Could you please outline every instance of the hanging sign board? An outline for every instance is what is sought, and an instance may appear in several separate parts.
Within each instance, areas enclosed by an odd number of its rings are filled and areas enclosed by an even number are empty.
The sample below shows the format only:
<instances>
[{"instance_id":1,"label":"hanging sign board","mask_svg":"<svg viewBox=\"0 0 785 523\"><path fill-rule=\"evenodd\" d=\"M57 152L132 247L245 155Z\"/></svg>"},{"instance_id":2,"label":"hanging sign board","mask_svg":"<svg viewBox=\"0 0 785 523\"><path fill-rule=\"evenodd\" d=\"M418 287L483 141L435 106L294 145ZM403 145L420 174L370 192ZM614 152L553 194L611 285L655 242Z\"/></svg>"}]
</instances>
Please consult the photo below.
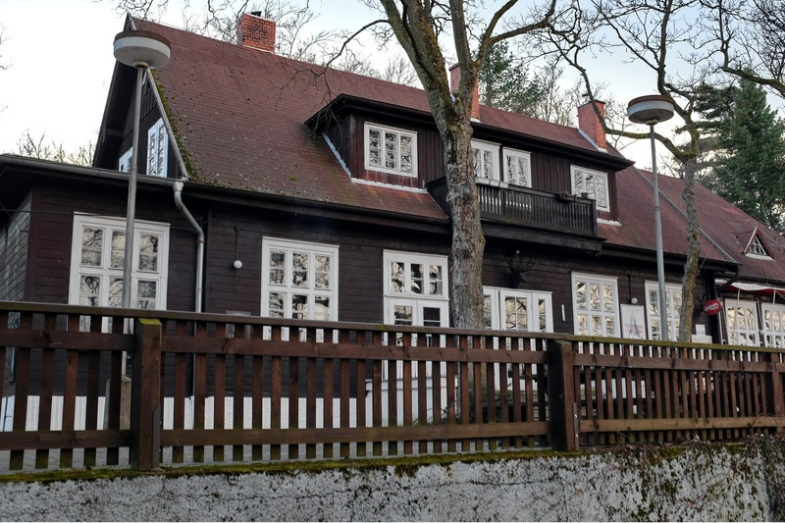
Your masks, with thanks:
<instances>
[{"instance_id":1,"label":"hanging sign board","mask_svg":"<svg viewBox=\"0 0 785 523\"><path fill-rule=\"evenodd\" d=\"M646 339L645 319L644 318L644 306L621 304L622 328L622 337L630 339Z\"/></svg>"},{"instance_id":2,"label":"hanging sign board","mask_svg":"<svg viewBox=\"0 0 785 523\"><path fill-rule=\"evenodd\" d=\"M716 300L711 300L706 303L703 309L703 311L709 315L713 315L716 314L722 310L722 305L720 301L715 299Z\"/></svg>"}]
</instances>

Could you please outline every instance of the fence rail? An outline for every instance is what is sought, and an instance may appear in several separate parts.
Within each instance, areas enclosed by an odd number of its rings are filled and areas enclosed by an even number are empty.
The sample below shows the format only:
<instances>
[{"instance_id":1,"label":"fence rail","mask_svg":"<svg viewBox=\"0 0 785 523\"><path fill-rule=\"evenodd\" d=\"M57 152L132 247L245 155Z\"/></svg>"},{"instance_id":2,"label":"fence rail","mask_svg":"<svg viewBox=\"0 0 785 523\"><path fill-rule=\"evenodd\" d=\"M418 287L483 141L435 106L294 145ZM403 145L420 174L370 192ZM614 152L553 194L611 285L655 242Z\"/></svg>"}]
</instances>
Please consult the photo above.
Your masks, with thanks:
<instances>
[{"instance_id":1,"label":"fence rail","mask_svg":"<svg viewBox=\"0 0 785 523\"><path fill-rule=\"evenodd\" d=\"M0 302L0 372L4 377L0 409L0 468L5 453L8 470L109 466L149 469L163 464L345 458L533 448L577 449L582 446L613 445L624 441L735 440L754 433L781 432L785 425L784 354L772 349L700 345L672 346L622 340L582 338L564 335L406 327L184 313Z\"/></svg>"}]
</instances>

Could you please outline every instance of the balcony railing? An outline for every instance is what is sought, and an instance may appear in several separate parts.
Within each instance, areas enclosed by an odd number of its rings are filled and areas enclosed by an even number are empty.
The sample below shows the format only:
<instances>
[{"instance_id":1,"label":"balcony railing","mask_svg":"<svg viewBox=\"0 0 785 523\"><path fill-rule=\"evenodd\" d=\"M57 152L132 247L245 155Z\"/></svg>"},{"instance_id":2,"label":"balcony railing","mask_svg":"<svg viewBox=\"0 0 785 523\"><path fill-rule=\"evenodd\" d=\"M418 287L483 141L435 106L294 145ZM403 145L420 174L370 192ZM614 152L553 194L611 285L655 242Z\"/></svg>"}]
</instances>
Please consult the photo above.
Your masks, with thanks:
<instances>
[{"instance_id":1,"label":"balcony railing","mask_svg":"<svg viewBox=\"0 0 785 523\"><path fill-rule=\"evenodd\" d=\"M482 218L486 220L500 221L512 224L584 236L597 236L597 214L594 200L568 195L551 193L515 186L505 186L478 182L478 187ZM429 184L428 191L441 207L448 213L446 179L441 179Z\"/></svg>"}]
</instances>

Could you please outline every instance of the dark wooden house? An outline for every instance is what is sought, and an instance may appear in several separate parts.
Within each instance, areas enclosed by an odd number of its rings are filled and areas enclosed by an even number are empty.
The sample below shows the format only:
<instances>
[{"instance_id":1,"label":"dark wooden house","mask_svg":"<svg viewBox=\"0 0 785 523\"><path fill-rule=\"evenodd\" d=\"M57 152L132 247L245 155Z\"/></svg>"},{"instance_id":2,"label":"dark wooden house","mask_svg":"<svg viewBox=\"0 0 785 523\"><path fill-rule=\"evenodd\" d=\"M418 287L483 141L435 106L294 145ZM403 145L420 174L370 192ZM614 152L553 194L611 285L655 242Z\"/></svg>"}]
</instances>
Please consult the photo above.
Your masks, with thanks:
<instances>
[{"instance_id":1,"label":"dark wooden house","mask_svg":"<svg viewBox=\"0 0 785 523\"><path fill-rule=\"evenodd\" d=\"M134 307L309 319L438 326L449 326L450 231L440 142L424 91L276 56L273 23L245 14L239 43L228 43L152 23L129 20L127 25L159 33L171 42L172 58L167 67L146 74L140 125L139 184L132 296ZM590 105L579 108L580 129L570 128L476 104L474 127L475 173L481 199L485 248L486 323L489 328L572 333L599 336L657 338L659 333L651 179L607 143ZM134 69L116 64L92 167L81 167L0 155L0 299L116 306L120 304L127 174L132 142ZM730 340L782 343L785 327L785 306L776 303L780 287L785 285L782 238L726 202L699 187L702 225L700 276L695 295L683 298L693 304L697 341ZM677 329L686 226L678 179L661 184L669 327ZM759 315L754 341L738 334L739 316ZM708 300L729 296L726 315L708 316L701 309ZM184 180L180 195L193 223L174 200L174 181Z\"/></svg>"}]
</instances>

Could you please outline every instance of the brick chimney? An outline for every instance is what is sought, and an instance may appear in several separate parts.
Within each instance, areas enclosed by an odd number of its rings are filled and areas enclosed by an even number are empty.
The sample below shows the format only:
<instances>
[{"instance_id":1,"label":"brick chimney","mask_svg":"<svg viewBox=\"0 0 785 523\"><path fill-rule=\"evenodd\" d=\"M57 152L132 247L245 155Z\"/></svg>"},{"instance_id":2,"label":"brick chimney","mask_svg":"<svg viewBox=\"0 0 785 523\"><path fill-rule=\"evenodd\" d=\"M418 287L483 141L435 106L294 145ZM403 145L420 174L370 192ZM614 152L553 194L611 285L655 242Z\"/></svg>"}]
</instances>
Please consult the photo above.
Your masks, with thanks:
<instances>
[{"instance_id":1,"label":"brick chimney","mask_svg":"<svg viewBox=\"0 0 785 523\"><path fill-rule=\"evenodd\" d=\"M603 150L607 148L607 144L606 135L601 122L598 118L591 101L578 108L578 115L579 129L585 133L597 146ZM604 119L605 112L605 103L596 99L594 102L599 110Z\"/></svg>"},{"instance_id":2,"label":"brick chimney","mask_svg":"<svg viewBox=\"0 0 785 523\"><path fill-rule=\"evenodd\" d=\"M273 53L275 53L276 35L276 22L261 18L261 12L253 12L250 14L243 14L237 26L237 43L242 46L249 47Z\"/></svg>"},{"instance_id":3,"label":"brick chimney","mask_svg":"<svg viewBox=\"0 0 785 523\"><path fill-rule=\"evenodd\" d=\"M478 82L475 82L472 100L471 103L471 119L480 120L480 112L479 108L480 104L479 99L479 89ZM461 74L460 66L456 64L449 69L450 75L450 84L453 93L457 93L460 84Z\"/></svg>"}]
</instances>

